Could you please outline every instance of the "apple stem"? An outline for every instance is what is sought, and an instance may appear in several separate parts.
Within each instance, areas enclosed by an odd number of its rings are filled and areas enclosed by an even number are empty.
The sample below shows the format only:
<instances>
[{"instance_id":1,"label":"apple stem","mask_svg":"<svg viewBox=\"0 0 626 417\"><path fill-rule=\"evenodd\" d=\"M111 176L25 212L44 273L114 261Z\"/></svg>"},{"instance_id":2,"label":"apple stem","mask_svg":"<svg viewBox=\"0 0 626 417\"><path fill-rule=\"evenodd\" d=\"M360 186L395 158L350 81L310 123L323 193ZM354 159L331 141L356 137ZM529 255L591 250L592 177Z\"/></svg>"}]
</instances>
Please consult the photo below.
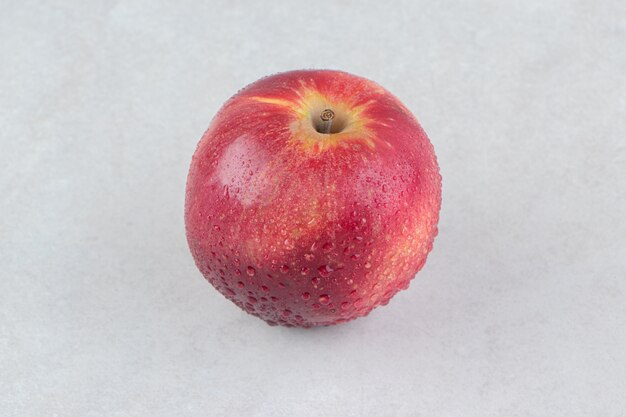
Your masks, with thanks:
<instances>
[{"instance_id":1,"label":"apple stem","mask_svg":"<svg viewBox=\"0 0 626 417\"><path fill-rule=\"evenodd\" d=\"M330 109L326 109L320 114L320 118L322 121L322 133L329 134L331 133L331 129L333 120L335 116L335 113Z\"/></svg>"}]
</instances>

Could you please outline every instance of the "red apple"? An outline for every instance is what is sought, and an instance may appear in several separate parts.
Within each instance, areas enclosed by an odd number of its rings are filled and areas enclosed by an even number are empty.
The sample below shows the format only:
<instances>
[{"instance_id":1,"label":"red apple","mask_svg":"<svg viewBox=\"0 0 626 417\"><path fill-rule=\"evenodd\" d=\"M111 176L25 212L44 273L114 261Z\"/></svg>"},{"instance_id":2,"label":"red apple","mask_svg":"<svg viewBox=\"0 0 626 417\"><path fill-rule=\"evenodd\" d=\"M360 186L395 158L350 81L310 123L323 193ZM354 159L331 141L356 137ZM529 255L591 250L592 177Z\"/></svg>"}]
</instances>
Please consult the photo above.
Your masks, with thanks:
<instances>
[{"instance_id":1,"label":"red apple","mask_svg":"<svg viewBox=\"0 0 626 417\"><path fill-rule=\"evenodd\" d=\"M226 297L243 309L271 324L307 327L340 323L368 314L375 307L386 304L395 293L408 287L410 281L424 264L436 235L441 198L441 179L433 148L425 132L406 107L394 96L372 81L343 72L324 70L303 70L283 73L264 78L246 87L225 103L198 144L188 175L185 211L187 239L197 266L208 281Z\"/></svg>"}]
</instances>

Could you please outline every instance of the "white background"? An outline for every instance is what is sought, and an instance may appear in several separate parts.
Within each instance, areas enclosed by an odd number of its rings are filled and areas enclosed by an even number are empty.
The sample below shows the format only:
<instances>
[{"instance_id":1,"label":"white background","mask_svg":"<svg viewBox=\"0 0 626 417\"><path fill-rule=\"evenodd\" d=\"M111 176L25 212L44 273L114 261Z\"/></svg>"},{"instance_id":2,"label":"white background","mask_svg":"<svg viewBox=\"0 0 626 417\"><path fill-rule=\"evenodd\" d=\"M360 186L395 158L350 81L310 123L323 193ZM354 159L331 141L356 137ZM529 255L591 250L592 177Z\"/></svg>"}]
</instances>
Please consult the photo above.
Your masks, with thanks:
<instances>
[{"instance_id":1,"label":"white background","mask_svg":"<svg viewBox=\"0 0 626 417\"><path fill-rule=\"evenodd\" d=\"M362 2L228 1L0 1L0 416L287 416L626 416L626 4L623 0L443 1ZM184 186L191 155L214 113L232 93L263 75L296 68L337 68L371 78L393 92L414 112L430 136L438 154L444 183L440 233L424 271L388 305L350 324L313 330L273 328L234 307L201 278L187 249L183 223Z\"/></svg>"}]
</instances>

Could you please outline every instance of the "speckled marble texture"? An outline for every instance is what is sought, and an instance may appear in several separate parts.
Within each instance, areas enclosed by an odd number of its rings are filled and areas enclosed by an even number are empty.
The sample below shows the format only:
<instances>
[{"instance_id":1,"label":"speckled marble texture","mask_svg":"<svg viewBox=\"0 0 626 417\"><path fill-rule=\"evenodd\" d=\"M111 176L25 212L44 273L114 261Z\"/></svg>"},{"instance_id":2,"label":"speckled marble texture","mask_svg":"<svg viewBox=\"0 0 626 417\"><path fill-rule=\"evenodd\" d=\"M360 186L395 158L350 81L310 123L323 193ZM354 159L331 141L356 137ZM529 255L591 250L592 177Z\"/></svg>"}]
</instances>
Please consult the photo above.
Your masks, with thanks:
<instances>
[{"instance_id":1,"label":"speckled marble texture","mask_svg":"<svg viewBox=\"0 0 626 417\"><path fill-rule=\"evenodd\" d=\"M239 416L271 417L324 416L520 416L617 417L626 415L626 16L625 1L502 1L294 2L150 0L86 1L2 1L0 22L0 415L4 417ZM186 173L196 144L220 105L240 88L264 75L296 68L337 68L373 79L398 96L416 114L435 146L444 180L440 233L427 263L417 279L386 306L350 324L307 331L271 327L239 310L204 281L188 250L182 221Z\"/></svg>"}]
</instances>

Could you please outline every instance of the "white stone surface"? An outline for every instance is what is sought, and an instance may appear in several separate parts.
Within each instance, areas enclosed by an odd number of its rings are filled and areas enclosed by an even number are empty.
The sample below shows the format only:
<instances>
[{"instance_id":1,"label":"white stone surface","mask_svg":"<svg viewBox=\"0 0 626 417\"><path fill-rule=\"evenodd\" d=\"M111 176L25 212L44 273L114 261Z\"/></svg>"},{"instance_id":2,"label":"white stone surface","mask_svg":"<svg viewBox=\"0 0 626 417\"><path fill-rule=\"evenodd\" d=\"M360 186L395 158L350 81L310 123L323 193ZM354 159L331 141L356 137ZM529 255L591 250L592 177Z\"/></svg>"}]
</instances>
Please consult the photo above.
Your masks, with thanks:
<instances>
[{"instance_id":1,"label":"white stone surface","mask_svg":"<svg viewBox=\"0 0 626 417\"><path fill-rule=\"evenodd\" d=\"M0 1L0 415L4 417L41 416L343 416L584 416L626 416L626 3L621 0L583 1L375 1L297 2L150 0L106 1ZM417 116L435 144L444 180L444 197L439 236L427 265L410 287L386 306L351 324L308 331L271 327L235 308L202 279L187 250L183 224L184 188L189 161L199 138L221 104L241 87L266 74L297 68L338 68L371 78L398 95Z\"/></svg>"}]
</instances>

